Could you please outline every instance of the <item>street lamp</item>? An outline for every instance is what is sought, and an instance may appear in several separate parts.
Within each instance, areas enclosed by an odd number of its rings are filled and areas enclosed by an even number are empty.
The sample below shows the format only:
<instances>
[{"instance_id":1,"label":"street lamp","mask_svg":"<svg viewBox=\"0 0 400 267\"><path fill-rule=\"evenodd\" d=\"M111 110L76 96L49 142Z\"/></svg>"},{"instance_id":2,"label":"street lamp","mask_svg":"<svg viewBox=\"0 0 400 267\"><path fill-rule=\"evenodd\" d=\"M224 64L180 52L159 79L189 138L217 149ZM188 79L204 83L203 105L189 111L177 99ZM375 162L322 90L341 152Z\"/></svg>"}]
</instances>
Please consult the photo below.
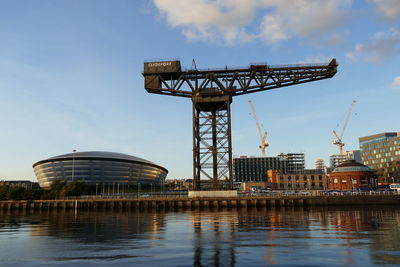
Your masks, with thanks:
<instances>
[{"instance_id":1,"label":"street lamp","mask_svg":"<svg viewBox=\"0 0 400 267\"><path fill-rule=\"evenodd\" d=\"M72 169L72 183L74 180L74 168L75 154L76 150L74 148L73 152L73 156Z\"/></svg>"}]
</instances>

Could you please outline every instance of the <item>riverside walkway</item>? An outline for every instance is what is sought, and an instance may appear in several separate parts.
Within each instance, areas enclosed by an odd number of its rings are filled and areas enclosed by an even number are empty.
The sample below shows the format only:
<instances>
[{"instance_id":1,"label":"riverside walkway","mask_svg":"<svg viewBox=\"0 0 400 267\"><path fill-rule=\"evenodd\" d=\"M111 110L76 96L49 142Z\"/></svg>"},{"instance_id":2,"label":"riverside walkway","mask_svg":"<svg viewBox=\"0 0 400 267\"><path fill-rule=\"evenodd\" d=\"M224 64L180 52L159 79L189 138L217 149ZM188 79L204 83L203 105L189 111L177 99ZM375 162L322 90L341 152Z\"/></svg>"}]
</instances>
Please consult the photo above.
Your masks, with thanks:
<instances>
[{"instance_id":1,"label":"riverside walkway","mask_svg":"<svg viewBox=\"0 0 400 267\"><path fill-rule=\"evenodd\" d=\"M28 201L24 200L16 201L0 201L0 210L66 210L70 209L81 210L106 210L123 209L127 210L134 209L144 210L151 209L166 209L170 210L181 209L206 208L238 208L257 207L271 209L281 209L312 206L338 206L361 205L400 205L400 195L396 192L375 192L344 194L327 194L318 192L311 194L257 194L241 195L235 198L190 198L184 195L148 195L146 194L138 196L129 195L121 196L93 196L71 197L67 199L49 200L36 200Z\"/></svg>"}]
</instances>

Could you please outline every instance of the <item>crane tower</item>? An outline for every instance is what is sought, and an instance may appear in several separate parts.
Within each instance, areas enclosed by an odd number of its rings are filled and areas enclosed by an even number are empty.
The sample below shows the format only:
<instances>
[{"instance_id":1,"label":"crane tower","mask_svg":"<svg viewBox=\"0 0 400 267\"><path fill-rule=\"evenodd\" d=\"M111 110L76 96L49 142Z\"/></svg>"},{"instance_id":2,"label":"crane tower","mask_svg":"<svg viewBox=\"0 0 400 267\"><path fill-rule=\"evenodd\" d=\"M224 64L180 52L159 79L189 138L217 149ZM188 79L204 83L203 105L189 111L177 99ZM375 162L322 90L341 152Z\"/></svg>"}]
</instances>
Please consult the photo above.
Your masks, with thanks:
<instances>
[{"instance_id":1,"label":"crane tower","mask_svg":"<svg viewBox=\"0 0 400 267\"><path fill-rule=\"evenodd\" d=\"M252 115L256 123L256 124L260 138L261 143L259 147L261 149L262 153L262 157L265 157L266 155L266 147L270 146L267 140L267 132L264 128L264 134L262 133L259 121L255 111L254 105L250 99L248 102L250 106L252 113Z\"/></svg>"},{"instance_id":2,"label":"crane tower","mask_svg":"<svg viewBox=\"0 0 400 267\"><path fill-rule=\"evenodd\" d=\"M169 61L145 62L143 74L144 78L144 86L147 92L151 93L190 98L192 102L193 134L193 174L194 190L199 189L201 177L210 179L216 189L221 179L227 179L231 188L233 184L232 171L231 110L232 97L241 95L309 82L330 78L336 74L338 66L334 58L329 64L316 64L283 66L251 65L246 68L228 68L201 70L194 69L190 70L182 70L179 60Z\"/></svg>"},{"instance_id":3,"label":"crane tower","mask_svg":"<svg viewBox=\"0 0 400 267\"><path fill-rule=\"evenodd\" d=\"M337 138L333 140L333 144L338 146L339 148L339 152L341 157L343 158L344 156L343 148L344 144L342 140L343 138L344 133L347 127L353 107L356 103L356 100L353 100L349 108L344 121L342 130L339 136L335 130L333 130L333 134Z\"/></svg>"}]
</instances>

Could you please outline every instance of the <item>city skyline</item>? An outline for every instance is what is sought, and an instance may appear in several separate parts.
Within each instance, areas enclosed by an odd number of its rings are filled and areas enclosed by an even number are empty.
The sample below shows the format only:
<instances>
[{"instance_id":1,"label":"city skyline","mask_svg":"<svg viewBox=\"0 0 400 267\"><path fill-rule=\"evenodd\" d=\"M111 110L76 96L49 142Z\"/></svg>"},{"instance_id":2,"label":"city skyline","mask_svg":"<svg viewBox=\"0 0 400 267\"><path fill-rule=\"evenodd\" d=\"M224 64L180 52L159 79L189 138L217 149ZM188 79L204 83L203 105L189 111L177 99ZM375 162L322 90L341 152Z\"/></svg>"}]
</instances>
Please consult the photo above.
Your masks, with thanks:
<instances>
[{"instance_id":1,"label":"city skyline","mask_svg":"<svg viewBox=\"0 0 400 267\"><path fill-rule=\"evenodd\" d=\"M338 148L332 144L332 129L340 130L349 105L353 100L357 101L344 136L344 150L359 150L358 137L387 132L398 132L400 106L397 105L400 94L400 6L395 0L373 0L299 1L294 4L290 1L255 0L249 1L156 0L139 2L125 1L112 2L106 1L43 1L39 2L23 1L4 1L0 13L0 120L1 128L0 179L35 179L32 164L40 160L74 151L108 151L128 154L149 160L168 169L168 178L192 178L192 137L191 104L190 100L149 94L144 90L142 73L144 60L179 58L183 66L190 68L194 58L198 68L229 67L245 66L257 62L266 62L272 65L290 64L327 63L334 57L339 62L338 73L332 79L237 97L232 102L232 146L234 155L261 155L258 132L247 101L252 100L258 117L267 130L270 145L267 149L267 156L275 156L280 153L305 153L307 168L314 167L314 160L322 157L327 165L329 154L338 154Z\"/></svg>"}]
</instances>

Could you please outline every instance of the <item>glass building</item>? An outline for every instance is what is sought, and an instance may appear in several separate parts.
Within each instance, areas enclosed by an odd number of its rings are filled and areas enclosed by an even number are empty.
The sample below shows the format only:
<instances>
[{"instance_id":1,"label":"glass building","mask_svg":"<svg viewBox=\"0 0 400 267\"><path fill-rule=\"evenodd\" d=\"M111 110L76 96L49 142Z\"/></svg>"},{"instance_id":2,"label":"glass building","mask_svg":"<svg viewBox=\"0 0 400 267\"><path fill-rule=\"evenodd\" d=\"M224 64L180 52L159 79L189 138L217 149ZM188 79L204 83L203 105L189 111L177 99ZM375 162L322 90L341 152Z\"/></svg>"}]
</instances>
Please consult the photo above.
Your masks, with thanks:
<instances>
[{"instance_id":1,"label":"glass building","mask_svg":"<svg viewBox=\"0 0 400 267\"><path fill-rule=\"evenodd\" d=\"M109 152L89 151L91 152L79 152L61 155L36 162L33 166L35 174L41 187L45 188L49 188L52 182L59 180L70 182L71 181L77 181L95 184L101 184L106 185L115 184L146 185L160 186L165 180L168 173L167 169L149 161L137 157L119 153Z\"/></svg>"},{"instance_id":2,"label":"glass building","mask_svg":"<svg viewBox=\"0 0 400 267\"><path fill-rule=\"evenodd\" d=\"M400 133L396 132L388 132L358 138L361 150L362 163L375 170L378 177L378 185L382 187L388 187L392 183L400 181Z\"/></svg>"}]
</instances>

